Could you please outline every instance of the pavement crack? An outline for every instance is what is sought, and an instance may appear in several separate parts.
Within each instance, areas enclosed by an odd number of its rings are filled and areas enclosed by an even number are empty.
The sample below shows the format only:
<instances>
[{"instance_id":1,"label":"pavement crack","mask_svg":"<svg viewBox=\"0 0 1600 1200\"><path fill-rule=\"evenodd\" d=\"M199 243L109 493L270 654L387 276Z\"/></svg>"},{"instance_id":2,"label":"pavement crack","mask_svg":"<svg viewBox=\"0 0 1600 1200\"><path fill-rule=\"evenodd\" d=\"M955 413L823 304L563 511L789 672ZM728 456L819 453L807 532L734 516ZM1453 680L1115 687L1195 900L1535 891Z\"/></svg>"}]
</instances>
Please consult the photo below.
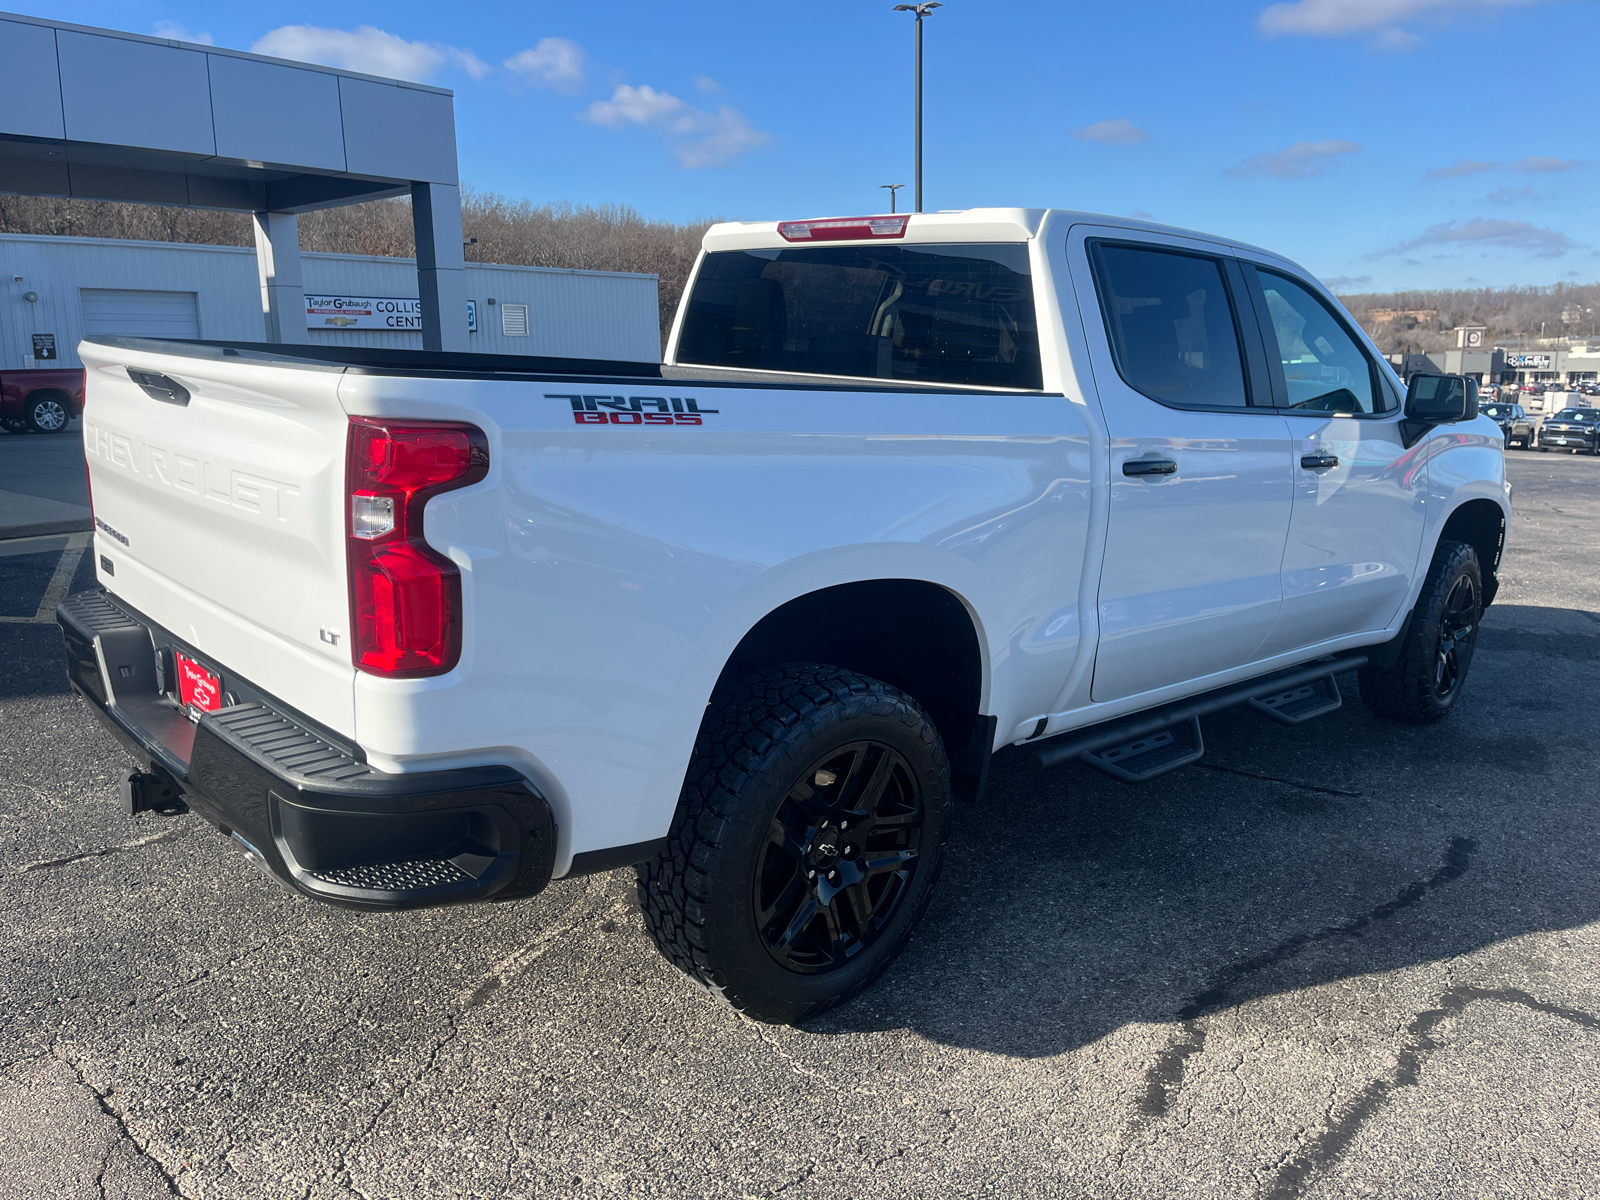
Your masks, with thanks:
<instances>
[{"instance_id":1,"label":"pavement crack","mask_svg":"<svg viewBox=\"0 0 1600 1200\"><path fill-rule=\"evenodd\" d=\"M1350 1146L1361 1129L1398 1090L1418 1085L1426 1058L1441 1045L1433 1035L1436 1028L1447 1019L1461 1015L1468 1004L1480 1001L1506 1002L1600 1032L1600 1016L1540 1000L1517 988L1486 988L1462 984L1441 994L1435 1006L1418 1014L1407 1027L1408 1042L1398 1054L1394 1068L1387 1076L1370 1082L1337 1119L1333 1119L1300 1151L1279 1166L1271 1183L1260 1193L1261 1200L1297 1200L1316 1171L1332 1163Z\"/></svg>"},{"instance_id":2,"label":"pavement crack","mask_svg":"<svg viewBox=\"0 0 1600 1200\"><path fill-rule=\"evenodd\" d=\"M796 1058L784 1049L766 1033L761 1024L741 1014L739 1019L755 1033L758 1040L769 1047L786 1062L794 1073L815 1080L832 1091L839 1092L839 1088L828 1080L821 1074L805 1066Z\"/></svg>"},{"instance_id":3,"label":"pavement crack","mask_svg":"<svg viewBox=\"0 0 1600 1200\"><path fill-rule=\"evenodd\" d=\"M132 1132L123 1116L109 1104L104 1095L89 1082L76 1062L58 1047L52 1047L51 1055L71 1069L78 1083L94 1098L99 1109L114 1122L122 1138L126 1139L143 1159L151 1165L165 1185L170 1195L184 1200L184 1194L173 1177L166 1168ZM110 1159L109 1147L96 1182L102 1196L106 1195L103 1181Z\"/></svg>"},{"instance_id":4,"label":"pavement crack","mask_svg":"<svg viewBox=\"0 0 1600 1200\"><path fill-rule=\"evenodd\" d=\"M1202 761L1194 765L1205 769L1259 780L1277 783L1310 793L1348 798L1363 798L1364 793L1309 784L1296 780L1249 771L1209 762Z\"/></svg>"},{"instance_id":5,"label":"pavement crack","mask_svg":"<svg viewBox=\"0 0 1600 1200\"><path fill-rule=\"evenodd\" d=\"M1460 877L1468 869L1478 844L1472 838L1454 837L1445 849L1440 866L1428 878L1407 884L1395 897L1353 918L1309 933L1295 934L1259 954L1237 961L1222 970L1208 987L1193 996L1178 1009L1179 1028L1144 1074L1145 1092L1138 1106L1142 1118L1159 1119L1166 1116L1182 1084L1187 1060L1202 1050L1206 1039L1202 1018L1230 1004L1231 991L1242 981L1289 960L1313 946L1340 938L1360 936L1368 927L1418 903L1432 891Z\"/></svg>"},{"instance_id":6,"label":"pavement crack","mask_svg":"<svg viewBox=\"0 0 1600 1200\"><path fill-rule=\"evenodd\" d=\"M126 843L51 859L40 860L23 865L18 870L23 873L61 868L78 862L112 855L176 840L188 832L187 828L171 829Z\"/></svg>"},{"instance_id":7,"label":"pavement crack","mask_svg":"<svg viewBox=\"0 0 1600 1200\"><path fill-rule=\"evenodd\" d=\"M593 916L607 889L604 875L590 876L583 898L571 908L563 919L544 929L528 943L496 963L476 985L457 1000L463 1010L470 1010L488 1001L496 991L508 984L546 953L578 924ZM626 901L619 901L606 915L613 915L626 909Z\"/></svg>"}]
</instances>

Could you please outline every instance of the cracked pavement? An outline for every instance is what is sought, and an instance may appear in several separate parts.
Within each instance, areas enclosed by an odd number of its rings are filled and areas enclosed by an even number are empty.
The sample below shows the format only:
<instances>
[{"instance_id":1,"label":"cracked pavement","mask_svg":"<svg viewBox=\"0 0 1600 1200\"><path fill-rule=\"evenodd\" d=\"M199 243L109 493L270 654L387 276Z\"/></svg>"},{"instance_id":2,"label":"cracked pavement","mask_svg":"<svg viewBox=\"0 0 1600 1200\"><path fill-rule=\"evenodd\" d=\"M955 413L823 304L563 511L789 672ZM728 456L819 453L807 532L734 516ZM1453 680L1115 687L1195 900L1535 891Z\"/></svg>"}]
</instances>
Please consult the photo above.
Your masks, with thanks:
<instances>
[{"instance_id":1,"label":"cracked pavement","mask_svg":"<svg viewBox=\"0 0 1600 1200\"><path fill-rule=\"evenodd\" d=\"M1034 780L1014 752L998 756L986 800L960 809L944 877L924 925L888 978L855 1002L799 1029L753 1025L709 1000L660 960L642 933L628 871L556 883L539 898L498 906L372 916L321 906L283 892L192 814L121 816L115 796L123 755L66 690L55 627L20 621L0 625L0 924L0 1197L773 1197L1028 1196L1093 1197L1582 1197L1600 1192L1600 822L1595 775L1600 689L1600 460L1511 452L1518 511L1497 604L1488 614L1461 709L1428 730L1373 719L1344 679L1345 707L1298 730L1241 710L1206 719L1207 762L1132 789L1073 765ZM61 540L34 553L0 556L0 606L27 617L58 572ZM86 555L72 587L90 585Z\"/></svg>"}]
</instances>

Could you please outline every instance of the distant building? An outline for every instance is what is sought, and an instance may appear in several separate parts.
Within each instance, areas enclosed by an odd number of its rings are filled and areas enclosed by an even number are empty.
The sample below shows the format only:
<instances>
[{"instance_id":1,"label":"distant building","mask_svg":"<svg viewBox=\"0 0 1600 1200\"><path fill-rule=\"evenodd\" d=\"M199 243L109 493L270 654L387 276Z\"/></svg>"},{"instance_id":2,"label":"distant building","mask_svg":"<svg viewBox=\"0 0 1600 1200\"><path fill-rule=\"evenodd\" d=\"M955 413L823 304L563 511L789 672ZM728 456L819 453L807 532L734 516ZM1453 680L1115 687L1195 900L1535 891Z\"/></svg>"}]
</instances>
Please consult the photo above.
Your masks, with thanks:
<instances>
[{"instance_id":1,"label":"distant building","mask_svg":"<svg viewBox=\"0 0 1600 1200\"><path fill-rule=\"evenodd\" d=\"M255 251L248 248L92 238L0 234L0 277L11 284L0 296L0 368L77 367L76 345L83 336L103 334L261 342L268 339ZM650 275L468 263L464 269L465 301L454 318L466 331L467 349L472 352L659 362L660 334L656 276ZM414 260L304 252L299 336L311 344L421 349L424 343Z\"/></svg>"}]
</instances>

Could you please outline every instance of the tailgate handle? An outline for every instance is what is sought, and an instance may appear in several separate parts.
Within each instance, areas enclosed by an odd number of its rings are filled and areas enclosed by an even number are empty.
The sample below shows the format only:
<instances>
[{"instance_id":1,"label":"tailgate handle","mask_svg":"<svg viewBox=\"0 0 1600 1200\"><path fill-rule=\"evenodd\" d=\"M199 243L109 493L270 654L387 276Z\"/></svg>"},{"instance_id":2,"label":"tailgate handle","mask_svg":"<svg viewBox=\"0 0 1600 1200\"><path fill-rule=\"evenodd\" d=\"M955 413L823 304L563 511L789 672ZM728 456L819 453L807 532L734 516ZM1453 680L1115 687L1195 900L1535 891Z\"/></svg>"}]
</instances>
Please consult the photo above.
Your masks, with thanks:
<instances>
[{"instance_id":1,"label":"tailgate handle","mask_svg":"<svg viewBox=\"0 0 1600 1200\"><path fill-rule=\"evenodd\" d=\"M148 396L158 401L179 406L187 406L190 400L190 392L176 381L166 375L127 367L127 374Z\"/></svg>"}]
</instances>

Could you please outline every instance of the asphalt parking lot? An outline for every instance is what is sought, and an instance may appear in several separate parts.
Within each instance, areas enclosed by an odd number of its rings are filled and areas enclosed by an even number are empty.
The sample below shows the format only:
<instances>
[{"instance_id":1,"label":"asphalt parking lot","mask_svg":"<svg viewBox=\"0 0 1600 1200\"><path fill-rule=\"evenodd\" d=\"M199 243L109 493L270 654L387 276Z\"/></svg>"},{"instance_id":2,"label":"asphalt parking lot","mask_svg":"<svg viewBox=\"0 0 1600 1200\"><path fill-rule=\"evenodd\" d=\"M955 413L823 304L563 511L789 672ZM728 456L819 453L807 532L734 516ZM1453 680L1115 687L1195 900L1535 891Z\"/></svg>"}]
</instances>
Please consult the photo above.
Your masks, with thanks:
<instances>
[{"instance_id":1,"label":"asphalt parking lot","mask_svg":"<svg viewBox=\"0 0 1600 1200\"><path fill-rule=\"evenodd\" d=\"M1241 711L1206 720L1207 761L1136 789L1072 766L1036 781L1007 753L982 804L961 809L944 880L921 932L888 978L858 1001L800 1029L745 1023L695 990L658 957L640 928L629 871L555 884L538 898L505 906L366 916L291 898L193 815L122 817L113 782L126 761L67 690L45 594L93 584L69 537L0 546L0 918L0 1197L946 1197L1576 1197L1600 1194L1600 656L1600 459L1511 452L1517 509L1498 602L1487 615L1463 706L1441 725L1419 730L1373 719L1346 678L1346 706L1298 731Z\"/></svg>"}]
</instances>

